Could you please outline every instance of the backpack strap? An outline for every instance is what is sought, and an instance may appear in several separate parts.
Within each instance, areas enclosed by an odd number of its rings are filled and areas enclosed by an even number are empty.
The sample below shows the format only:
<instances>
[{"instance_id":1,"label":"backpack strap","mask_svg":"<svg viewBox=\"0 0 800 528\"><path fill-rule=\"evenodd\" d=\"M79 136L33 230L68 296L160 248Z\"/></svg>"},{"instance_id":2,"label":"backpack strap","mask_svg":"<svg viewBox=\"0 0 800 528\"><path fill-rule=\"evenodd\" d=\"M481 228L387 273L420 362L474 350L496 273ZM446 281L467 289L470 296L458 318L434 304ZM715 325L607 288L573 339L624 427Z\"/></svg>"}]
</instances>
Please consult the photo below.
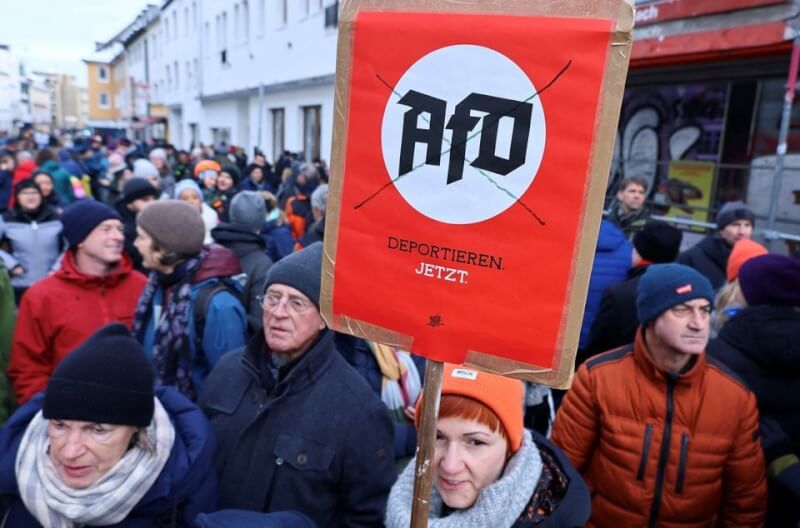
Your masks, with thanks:
<instances>
[{"instance_id":1,"label":"backpack strap","mask_svg":"<svg viewBox=\"0 0 800 528\"><path fill-rule=\"evenodd\" d=\"M218 282L206 285L200 288L194 303L195 339L195 351L196 357L202 357L203 353L203 348L202 344L205 328L207 313L212 298L218 293L223 291L227 291L241 301L241 297L235 280L227 277L220 278Z\"/></svg>"}]
</instances>

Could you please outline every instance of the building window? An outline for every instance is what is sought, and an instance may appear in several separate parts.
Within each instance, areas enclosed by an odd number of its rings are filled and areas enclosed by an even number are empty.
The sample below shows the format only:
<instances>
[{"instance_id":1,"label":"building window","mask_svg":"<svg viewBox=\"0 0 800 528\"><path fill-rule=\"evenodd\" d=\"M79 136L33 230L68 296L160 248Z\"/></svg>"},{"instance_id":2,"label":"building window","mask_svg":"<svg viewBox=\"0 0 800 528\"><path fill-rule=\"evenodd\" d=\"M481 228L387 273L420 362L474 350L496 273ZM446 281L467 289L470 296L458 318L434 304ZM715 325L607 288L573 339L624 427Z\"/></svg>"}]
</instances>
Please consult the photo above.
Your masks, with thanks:
<instances>
[{"instance_id":1,"label":"building window","mask_svg":"<svg viewBox=\"0 0 800 528\"><path fill-rule=\"evenodd\" d=\"M103 109L107 109L110 108L109 97L108 93L104 92L100 92L99 95L99 107Z\"/></svg>"},{"instance_id":2,"label":"building window","mask_svg":"<svg viewBox=\"0 0 800 528\"><path fill-rule=\"evenodd\" d=\"M265 5L266 0L258 0L257 26L257 35L262 38L264 34L264 29L266 20Z\"/></svg>"},{"instance_id":3,"label":"building window","mask_svg":"<svg viewBox=\"0 0 800 528\"><path fill-rule=\"evenodd\" d=\"M193 69L195 77L195 83L194 87L195 89L199 89L200 85L200 72L198 68L198 59L196 58L194 59L193 60Z\"/></svg>"},{"instance_id":4,"label":"building window","mask_svg":"<svg viewBox=\"0 0 800 528\"><path fill-rule=\"evenodd\" d=\"M288 9L287 0L272 0L276 2L276 21L278 26L286 25L288 21Z\"/></svg>"},{"instance_id":5,"label":"building window","mask_svg":"<svg viewBox=\"0 0 800 528\"><path fill-rule=\"evenodd\" d=\"M178 17L177 10L176 10L172 12L173 25L172 23L173 29L173 40L177 40L179 34L178 23Z\"/></svg>"},{"instance_id":6,"label":"building window","mask_svg":"<svg viewBox=\"0 0 800 528\"><path fill-rule=\"evenodd\" d=\"M108 70L107 66L102 65L98 67L98 79L99 81L104 83L108 82L109 78L108 77Z\"/></svg>"},{"instance_id":7,"label":"building window","mask_svg":"<svg viewBox=\"0 0 800 528\"><path fill-rule=\"evenodd\" d=\"M249 18L250 20L249 11L249 6L247 0L242 0L242 28L241 26L242 33L242 38L244 42L249 42Z\"/></svg>"},{"instance_id":8,"label":"building window","mask_svg":"<svg viewBox=\"0 0 800 528\"><path fill-rule=\"evenodd\" d=\"M184 31L185 37L189 36L190 27L189 20L189 8L187 7L185 8L184 9Z\"/></svg>"},{"instance_id":9,"label":"building window","mask_svg":"<svg viewBox=\"0 0 800 528\"><path fill-rule=\"evenodd\" d=\"M276 108L271 110L272 126L272 159L277 161L284 150L284 108Z\"/></svg>"},{"instance_id":10,"label":"building window","mask_svg":"<svg viewBox=\"0 0 800 528\"><path fill-rule=\"evenodd\" d=\"M324 24L325 28L336 28L338 24L339 5L338 0L325 8L325 19Z\"/></svg>"},{"instance_id":11,"label":"building window","mask_svg":"<svg viewBox=\"0 0 800 528\"><path fill-rule=\"evenodd\" d=\"M175 85L175 90L179 90L180 85L179 72L179 65L177 61L175 61L174 64Z\"/></svg>"},{"instance_id":12,"label":"building window","mask_svg":"<svg viewBox=\"0 0 800 528\"><path fill-rule=\"evenodd\" d=\"M192 27L195 32L197 29L197 9L196 2L192 2Z\"/></svg>"},{"instance_id":13,"label":"building window","mask_svg":"<svg viewBox=\"0 0 800 528\"><path fill-rule=\"evenodd\" d=\"M320 157L320 138L321 134L320 125L321 106L308 106L303 108L303 147L304 155L307 161L311 161Z\"/></svg>"}]
</instances>

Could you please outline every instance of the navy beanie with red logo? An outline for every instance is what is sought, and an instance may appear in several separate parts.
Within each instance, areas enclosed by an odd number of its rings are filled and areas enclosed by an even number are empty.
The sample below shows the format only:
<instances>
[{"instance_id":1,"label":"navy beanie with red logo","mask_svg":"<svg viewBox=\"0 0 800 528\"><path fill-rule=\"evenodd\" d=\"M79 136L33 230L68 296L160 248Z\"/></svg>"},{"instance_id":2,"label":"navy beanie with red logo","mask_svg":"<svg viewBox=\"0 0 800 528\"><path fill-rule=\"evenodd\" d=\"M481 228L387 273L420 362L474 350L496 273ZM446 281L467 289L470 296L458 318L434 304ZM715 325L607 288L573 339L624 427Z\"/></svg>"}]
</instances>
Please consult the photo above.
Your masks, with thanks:
<instances>
[{"instance_id":1,"label":"navy beanie with red logo","mask_svg":"<svg viewBox=\"0 0 800 528\"><path fill-rule=\"evenodd\" d=\"M638 284L636 303L637 313L640 324L644 326L656 319L665 311L677 305L696 299L707 299L713 307L714 299L714 292L709 280L693 268L681 264L667 263L668 264L650 264Z\"/></svg>"}]
</instances>

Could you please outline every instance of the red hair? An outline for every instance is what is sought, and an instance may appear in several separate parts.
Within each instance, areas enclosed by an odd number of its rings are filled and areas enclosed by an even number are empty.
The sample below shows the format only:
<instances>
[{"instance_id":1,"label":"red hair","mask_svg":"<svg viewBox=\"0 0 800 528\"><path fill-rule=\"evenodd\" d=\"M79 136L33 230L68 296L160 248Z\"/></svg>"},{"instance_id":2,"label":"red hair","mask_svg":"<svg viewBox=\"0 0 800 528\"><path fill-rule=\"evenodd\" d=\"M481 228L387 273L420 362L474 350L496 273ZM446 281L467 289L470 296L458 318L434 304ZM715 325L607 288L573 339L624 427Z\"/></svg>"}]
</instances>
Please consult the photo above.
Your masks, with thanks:
<instances>
[{"instance_id":1,"label":"red hair","mask_svg":"<svg viewBox=\"0 0 800 528\"><path fill-rule=\"evenodd\" d=\"M462 396L450 394L442 394L440 401L439 418L451 418L475 421L485 426L491 431L499 433L502 438L506 441L507 447L507 454L511 454L514 451L511 446L509 437L502 423L495 413L482 403L474 399Z\"/></svg>"}]
</instances>

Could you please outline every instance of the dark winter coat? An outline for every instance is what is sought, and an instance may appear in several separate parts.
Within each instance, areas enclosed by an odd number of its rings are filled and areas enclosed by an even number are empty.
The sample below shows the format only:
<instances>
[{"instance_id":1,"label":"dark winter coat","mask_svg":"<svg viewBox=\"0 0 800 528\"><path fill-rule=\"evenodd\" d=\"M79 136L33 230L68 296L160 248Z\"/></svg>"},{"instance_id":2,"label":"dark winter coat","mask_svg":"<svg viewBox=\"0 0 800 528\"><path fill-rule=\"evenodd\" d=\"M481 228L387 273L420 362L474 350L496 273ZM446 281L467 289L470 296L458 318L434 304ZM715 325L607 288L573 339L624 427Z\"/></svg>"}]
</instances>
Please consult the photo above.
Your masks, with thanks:
<instances>
[{"instance_id":1,"label":"dark winter coat","mask_svg":"<svg viewBox=\"0 0 800 528\"><path fill-rule=\"evenodd\" d=\"M580 348L584 346L588 340L590 329L599 308L601 297L606 288L625 279L628 270L631 266L632 251L633 247L620 229L609 220L603 219L601 223L588 290L583 321L580 334Z\"/></svg>"},{"instance_id":2,"label":"dark winter coat","mask_svg":"<svg viewBox=\"0 0 800 528\"><path fill-rule=\"evenodd\" d=\"M578 352L577 365L595 355L633 342L639 323L636 308L636 297L639 280L646 270L647 266L638 266L629 270L627 279L622 282L609 286L602 295L599 309L591 327L588 341L583 349Z\"/></svg>"},{"instance_id":3,"label":"dark winter coat","mask_svg":"<svg viewBox=\"0 0 800 528\"><path fill-rule=\"evenodd\" d=\"M289 226L285 225L278 225L276 220L266 221L261 232L261 237L265 240L266 253L275 263L285 256L293 252L296 242L293 237Z\"/></svg>"},{"instance_id":4,"label":"dark winter coat","mask_svg":"<svg viewBox=\"0 0 800 528\"><path fill-rule=\"evenodd\" d=\"M142 256L134 244L137 234L136 214L130 210L122 198L115 202L114 207L120 216L123 224L124 234L125 238L124 245L125 252L131 257L134 269L143 273L150 272L144 268L142 262Z\"/></svg>"},{"instance_id":5,"label":"dark winter coat","mask_svg":"<svg viewBox=\"0 0 800 528\"><path fill-rule=\"evenodd\" d=\"M383 378L377 361L368 344L365 340L346 334L336 333L335 341L337 349L347 361L367 382L375 394L380 398L381 396ZM417 440L416 428L413 422L401 423L393 420L394 430L394 449L395 457L399 459L415 456ZM411 355L420 376L420 383L424 382L425 360L421 356Z\"/></svg>"},{"instance_id":6,"label":"dark winter coat","mask_svg":"<svg viewBox=\"0 0 800 528\"><path fill-rule=\"evenodd\" d=\"M726 273L727 261L733 248L721 238L718 232L713 232L702 239L696 245L680 254L677 259L677 263L690 266L708 278L714 290L718 290L726 281Z\"/></svg>"},{"instance_id":7,"label":"dark winter coat","mask_svg":"<svg viewBox=\"0 0 800 528\"><path fill-rule=\"evenodd\" d=\"M241 510L220 510L220 511L208 514L200 514L195 522L198 528L313 528L317 527L308 517L296 512L283 512L263 513Z\"/></svg>"},{"instance_id":8,"label":"dark winter coat","mask_svg":"<svg viewBox=\"0 0 800 528\"><path fill-rule=\"evenodd\" d=\"M276 379L270 367L263 334L256 335L245 348L225 355L209 376L200 401L221 442L215 463L220 476L220 507L260 511L300 511L321 526L380 526L388 494L395 479L392 424L384 405L335 349L333 332L324 330L315 344L292 365L281 370Z\"/></svg>"},{"instance_id":9,"label":"dark winter coat","mask_svg":"<svg viewBox=\"0 0 800 528\"><path fill-rule=\"evenodd\" d=\"M12 196L13 172L8 170L0 170L0 214L8 209L8 204Z\"/></svg>"},{"instance_id":10,"label":"dark winter coat","mask_svg":"<svg viewBox=\"0 0 800 528\"><path fill-rule=\"evenodd\" d=\"M539 482L530 503L512 528L526 528L534 526L538 528L576 528L584 526L591 514L591 499L589 491L582 477L559 448L537 432L531 431L532 437L542 459L543 469ZM537 514L546 515L544 519L537 518Z\"/></svg>"},{"instance_id":11,"label":"dark winter coat","mask_svg":"<svg viewBox=\"0 0 800 528\"><path fill-rule=\"evenodd\" d=\"M316 242L321 242L324 240L325 224L325 217L323 217L311 224L305 234L300 239L297 244L297 248L298 250L308 246Z\"/></svg>"},{"instance_id":12,"label":"dark winter coat","mask_svg":"<svg viewBox=\"0 0 800 528\"><path fill-rule=\"evenodd\" d=\"M273 262L265 252L265 243L259 234L255 233L240 225L227 223L223 223L212 229L211 234L217 243L231 250L238 258L242 271L247 275L242 299L247 311L250 328L254 332L262 326L263 310L258 297L264 293L267 273Z\"/></svg>"},{"instance_id":13,"label":"dark winter coat","mask_svg":"<svg viewBox=\"0 0 800 528\"><path fill-rule=\"evenodd\" d=\"M157 480L125 520L113 526L130 528L171 526L187 526L200 512L215 511L217 499L217 479L213 466L213 455L215 450L216 440L206 418L198 408L174 389L160 386L156 391L156 395L169 415L175 430L175 441L170 455ZM0 519L7 514L6 526L10 528L33 528L41 526L27 510L19 496L15 470L15 461L21 440L29 423L44 404L44 393L41 393L16 412L0 434Z\"/></svg>"},{"instance_id":14,"label":"dark winter coat","mask_svg":"<svg viewBox=\"0 0 800 528\"><path fill-rule=\"evenodd\" d=\"M784 433L789 439L784 451L771 454L769 447L781 443L783 439L770 437L771 428L762 428L763 439L768 465L772 458L790 454L800 456L800 313L791 307L772 305L760 305L746 308L729 320L709 346L709 353L734 371L747 385L755 393L762 422L766 419L774 420L782 431L775 430L777 434ZM800 519L800 496L795 496L791 502L777 499L778 490L775 486L770 488L769 513L770 519L781 519L786 523L775 526L797 526ZM800 488L800 474L794 479L794 488Z\"/></svg>"}]
</instances>

